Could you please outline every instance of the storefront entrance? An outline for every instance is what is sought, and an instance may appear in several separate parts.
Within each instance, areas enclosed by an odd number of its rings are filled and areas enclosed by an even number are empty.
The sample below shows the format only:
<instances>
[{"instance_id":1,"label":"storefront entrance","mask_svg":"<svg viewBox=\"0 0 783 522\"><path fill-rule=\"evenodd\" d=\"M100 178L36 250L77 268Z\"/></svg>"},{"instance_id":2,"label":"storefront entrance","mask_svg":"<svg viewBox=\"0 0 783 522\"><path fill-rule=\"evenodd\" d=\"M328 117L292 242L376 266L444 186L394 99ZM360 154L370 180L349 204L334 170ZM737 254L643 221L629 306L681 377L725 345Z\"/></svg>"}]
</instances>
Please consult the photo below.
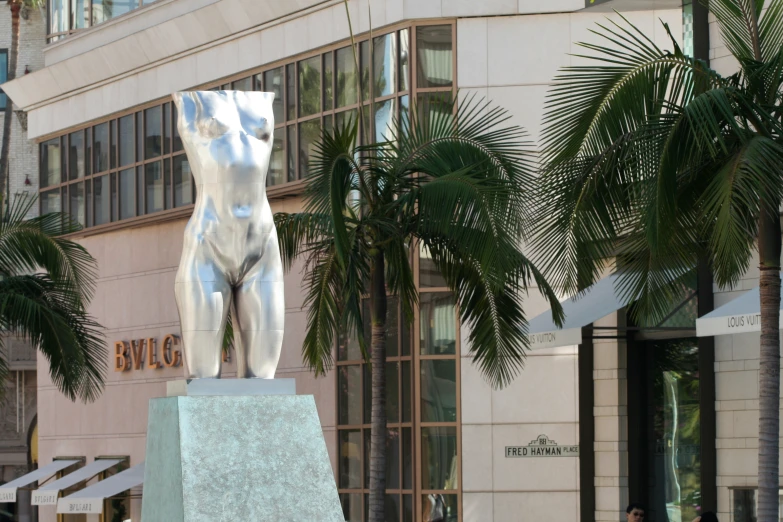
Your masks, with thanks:
<instances>
[{"instance_id":1,"label":"storefront entrance","mask_svg":"<svg viewBox=\"0 0 783 522\"><path fill-rule=\"evenodd\" d=\"M632 502L640 502L647 507L647 522L689 522L700 514L702 503L702 436L700 396L699 348L696 338L657 340L632 343L628 351L629 461L629 489Z\"/></svg>"}]
</instances>

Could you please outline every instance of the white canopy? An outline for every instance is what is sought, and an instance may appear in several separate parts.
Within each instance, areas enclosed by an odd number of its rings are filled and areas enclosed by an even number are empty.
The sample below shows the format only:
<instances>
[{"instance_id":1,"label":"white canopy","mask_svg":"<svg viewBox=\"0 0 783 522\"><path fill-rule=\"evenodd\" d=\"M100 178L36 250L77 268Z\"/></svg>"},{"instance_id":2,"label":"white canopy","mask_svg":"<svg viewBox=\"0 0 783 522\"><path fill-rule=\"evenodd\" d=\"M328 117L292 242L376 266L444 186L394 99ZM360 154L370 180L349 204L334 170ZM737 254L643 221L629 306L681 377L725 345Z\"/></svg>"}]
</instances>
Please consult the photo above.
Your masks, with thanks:
<instances>
[{"instance_id":1,"label":"white canopy","mask_svg":"<svg viewBox=\"0 0 783 522\"><path fill-rule=\"evenodd\" d=\"M529 323L529 336L531 349L538 349L577 345L582 343L582 328L626 306L628 303L618 295L615 289L615 285L618 275L612 274L593 285L580 295L561 302L565 315L563 329L558 328L552 319L551 309L532 319Z\"/></svg>"},{"instance_id":2,"label":"white canopy","mask_svg":"<svg viewBox=\"0 0 783 522\"><path fill-rule=\"evenodd\" d=\"M104 500L143 483L145 465L143 461L142 463L88 487L74 493L64 498L59 499L57 507L57 513L80 513L99 514L103 512Z\"/></svg>"},{"instance_id":3,"label":"white canopy","mask_svg":"<svg viewBox=\"0 0 783 522\"><path fill-rule=\"evenodd\" d=\"M96 459L95 461L55 481L45 485L34 491L32 497L32 505L56 505L58 500L59 492L84 481L88 480L103 471L122 462L124 459Z\"/></svg>"},{"instance_id":4,"label":"white canopy","mask_svg":"<svg viewBox=\"0 0 783 522\"><path fill-rule=\"evenodd\" d=\"M756 287L726 304L696 320L697 336L703 337L754 332L760 332L761 328L760 311L760 289ZM783 307L779 315L779 323L783 329Z\"/></svg>"},{"instance_id":5,"label":"white canopy","mask_svg":"<svg viewBox=\"0 0 783 522\"><path fill-rule=\"evenodd\" d=\"M0 502L7 502L16 503L16 493L18 488L24 487L41 480L46 479L68 467L78 463L81 460L73 459L55 460L51 463L14 480L0 486Z\"/></svg>"}]
</instances>

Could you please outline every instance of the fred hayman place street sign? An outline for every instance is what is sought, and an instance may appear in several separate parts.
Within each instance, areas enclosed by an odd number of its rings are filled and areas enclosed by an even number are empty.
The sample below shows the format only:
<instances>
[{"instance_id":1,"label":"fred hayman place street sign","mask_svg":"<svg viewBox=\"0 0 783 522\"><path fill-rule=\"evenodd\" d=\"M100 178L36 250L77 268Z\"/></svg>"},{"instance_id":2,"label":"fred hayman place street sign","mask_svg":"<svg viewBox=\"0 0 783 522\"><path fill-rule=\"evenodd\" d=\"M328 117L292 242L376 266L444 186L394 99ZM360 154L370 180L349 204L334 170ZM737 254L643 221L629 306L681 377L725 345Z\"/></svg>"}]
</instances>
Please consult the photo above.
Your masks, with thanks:
<instances>
[{"instance_id":1,"label":"fred hayman place street sign","mask_svg":"<svg viewBox=\"0 0 783 522\"><path fill-rule=\"evenodd\" d=\"M526 446L509 446L505 447L505 458L512 458L537 457L579 457L579 446L560 446L553 440L549 439L547 435L540 435Z\"/></svg>"}]
</instances>

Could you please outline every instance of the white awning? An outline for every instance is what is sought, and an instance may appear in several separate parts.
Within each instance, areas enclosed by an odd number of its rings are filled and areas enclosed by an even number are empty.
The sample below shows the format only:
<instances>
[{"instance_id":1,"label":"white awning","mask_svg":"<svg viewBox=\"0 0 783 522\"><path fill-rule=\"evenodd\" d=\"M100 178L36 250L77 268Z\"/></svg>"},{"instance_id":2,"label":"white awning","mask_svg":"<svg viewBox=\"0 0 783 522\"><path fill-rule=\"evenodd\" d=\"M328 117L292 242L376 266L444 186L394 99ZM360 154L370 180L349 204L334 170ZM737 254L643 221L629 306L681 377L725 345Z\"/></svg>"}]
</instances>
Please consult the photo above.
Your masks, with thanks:
<instances>
[{"instance_id":1,"label":"white awning","mask_svg":"<svg viewBox=\"0 0 783 522\"><path fill-rule=\"evenodd\" d=\"M66 460L55 460L51 463L14 480L0 486L0 502L7 502L16 503L16 493L18 488L24 487L41 480L46 479L68 467L80 462L80 460L74 459Z\"/></svg>"},{"instance_id":2,"label":"white awning","mask_svg":"<svg viewBox=\"0 0 783 522\"><path fill-rule=\"evenodd\" d=\"M56 505L59 497L59 492L63 490L87 480L117 464L123 461L123 459L96 459L95 461L55 481L45 485L34 491L32 495L32 505Z\"/></svg>"},{"instance_id":3,"label":"white awning","mask_svg":"<svg viewBox=\"0 0 783 522\"><path fill-rule=\"evenodd\" d=\"M78 513L99 514L103 512L104 500L119 494L143 483L145 465L144 462L63 498L59 499L57 506L57 513Z\"/></svg>"},{"instance_id":4,"label":"white awning","mask_svg":"<svg viewBox=\"0 0 783 522\"><path fill-rule=\"evenodd\" d=\"M756 287L726 304L696 320L697 336L704 337L755 332L760 332L761 328L760 307L760 288ZM779 317L779 323L783 330L783 301Z\"/></svg>"},{"instance_id":5,"label":"white awning","mask_svg":"<svg viewBox=\"0 0 783 522\"><path fill-rule=\"evenodd\" d=\"M552 318L551 309L532 319L529 323L529 338L531 350L575 345L582 344L582 328L626 306L628 303L617 294L615 285L618 275L612 274L589 287L584 293L561 302L565 315L564 323L562 328L558 328Z\"/></svg>"}]
</instances>

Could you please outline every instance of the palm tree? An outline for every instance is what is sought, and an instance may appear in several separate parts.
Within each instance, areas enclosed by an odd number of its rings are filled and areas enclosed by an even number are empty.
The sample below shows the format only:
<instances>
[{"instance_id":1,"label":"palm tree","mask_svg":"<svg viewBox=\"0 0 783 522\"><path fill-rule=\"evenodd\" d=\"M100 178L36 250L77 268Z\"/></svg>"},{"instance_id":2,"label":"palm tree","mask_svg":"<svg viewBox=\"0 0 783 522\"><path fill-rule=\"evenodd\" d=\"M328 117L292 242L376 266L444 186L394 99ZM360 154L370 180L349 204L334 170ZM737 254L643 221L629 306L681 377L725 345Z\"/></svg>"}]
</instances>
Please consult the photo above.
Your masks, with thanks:
<instances>
[{"instance_id":1,"label":"palm tree","mask_svg":"<svg viewBox=\"0 0 783 522\"><path fill-rule=\"evenodd\" d=\"M508 113L484 104L464 103L457 112L452 102L445 102L427 118L418 118L412 109L410 119L403 119L389 141L356 147L357 123L353 123L323 135L306 182L304 213L275 215L284 265L289 269L296 256L305 255L308 322L303 348L304 362L319 376L332 368L336 334L347 332L358 338L365 358L371 361L372 395L370 469L370 521L384 521L386 416L385 401L386 322L388 294L396 295L409 322L418 299L409 257L414 248L426 247L458 301L461 321L471 327L469 342L473 360L492 384L499 387L508 384L523 366L528 339L521 294L534 282L556 311L560 311L558 299L534 265L521 253L520 242L530 224L525 189L533 183L531 157L518 127L500 128ZM371 321L371 340L368 354L361 333L367 320ZM362 317L362 297L369 294L370 317Z\"/></svg>"},{"instance_id":2,"label":"palm tree","mask_svg":"<svg viewBox=\"0 0 783 522\"><path fill-rule=\"evenodd\" d=\"M548 100L543 138L543 170L540 185L536 247L551 283L573 293L595 282L603 265L613 258L623 271L617 289L635 303L631 312L638 322L654 322L665 315L679 295L679 283L702 259L707 261L719 286L733 286L748 269L754 250L759 252L761 305L759 463L759 521L770 522L778 518L779 414L780 362L779 335L781 231L779 213L781 203L783 152L782 98L783 74L783 0L709 0L708 8L716 18L723 40L740 67L737 73L724 78L704 62L685 55L669 32L674 51L665 51L627 21L606 23L594 32L604 44L581 44L589 53L587 65L568 67L556 78Z\"/></svg>"},{"instance_id":3,"label":"palm tree","mask_svg":"<svg viewBox=\"0 0 783 522\"><path fill-rule=\"evenodd\" d=\"M6 0L11 12L12 26L7 81L15 80L19 51L20 25L20 12L23 7L30 8L39 8L46 4L43 0ZM7 98L4 113L2 140L0 147L0 197L5 193L8 172L10 152L10 145L11 123L13 111L13 103Z\"/></svg>"},{"instance_id":4,"label":"palm tree","mask_svg":"<svg viewBox=\"0 0 783 522\"><path fill-rule=\"evenodd\" d=\"M51 213L28 220L23 220L36 200L28 197L17 197L0 221L0 330L25 337L40 350L48 362L53 383L71 400L93 401L101 394L105 376L107 355L99 325L87 314L86 308L95 286L96 262L80 244L57 236L77 231L80 227L65 214ZM4 379L9 372L5 358L0 358L0 379ZM0 335L0 350L4 339Z\"/></svg>"}]
</instances>

